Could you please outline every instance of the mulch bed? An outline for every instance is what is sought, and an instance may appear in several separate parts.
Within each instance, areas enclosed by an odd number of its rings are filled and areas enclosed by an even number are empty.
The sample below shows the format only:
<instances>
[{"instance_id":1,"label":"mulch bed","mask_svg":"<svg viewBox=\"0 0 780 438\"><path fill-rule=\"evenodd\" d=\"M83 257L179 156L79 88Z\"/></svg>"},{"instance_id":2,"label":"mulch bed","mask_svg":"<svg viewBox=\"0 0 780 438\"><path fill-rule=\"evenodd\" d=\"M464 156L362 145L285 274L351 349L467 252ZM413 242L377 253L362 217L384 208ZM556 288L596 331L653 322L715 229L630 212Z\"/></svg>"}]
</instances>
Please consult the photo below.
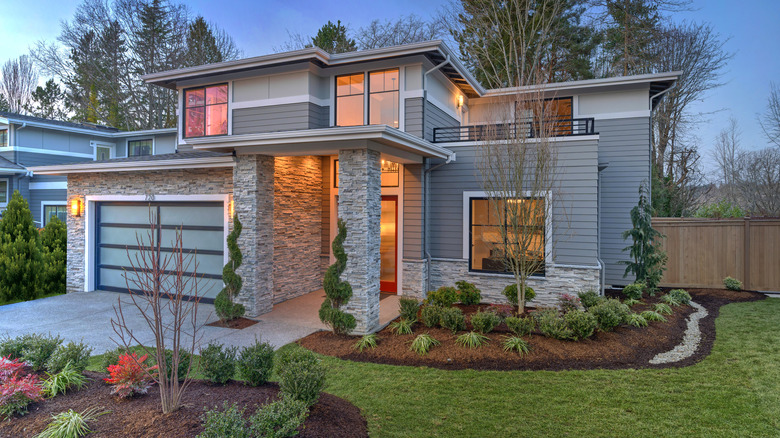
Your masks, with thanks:
<instances>
[{"instance_id":1,"label":"mulch bed","mask_svg":"<svg viewBox=\"0 0 780 438\"><path fill-rule=\"evenodd\" d=\"M246 318L240 317L233 320L225 322L218 320L211 323L205 324L208 326L235 329L243 329L259 323L259 321Z\"/></svg>"},{"instance_id":2,"label":"mulch bed","mask_svg":"<svg viewBox=\"0 0 780 438\"><path fill-rule=\"evenodd\" d=\"M71 409L78 412L93 406L112 412L100 417L89 426L95 431L89 437L194 437L202 431L201 419L205 408L222 407L224 401L235 402L241 407L246 407L247 417L255 411L257 405L262 405L277 399L278 385L270 383L259 387L250 387L238 382L231 382L225 386L196 381L185 391L184 406L172 414L165 415L161 413L159 392L156 386L151 387L147 395L136 396L129 399L121 399L110 394L110 387L101 380L107 376L100 373L86 372L92 380L84 389L58 396L52 399L31 405L28 415L0 422L0 437L31 437L43 430L51 420L51 415ZM317 404L312 407L300 437L368 437L367 424L357 407L343 399L327 393L322 393Z\"/></svg>"},{"instance_id":3,"label":"mulch bed","mask_svg":"<svg viewBox=\"0 0 780 438\"><path fill-rule=\"evenodd\" d=\"M711 350L715 337L715 320L722 305L734 302L754 301L764 299L764 295L753 292L738 292L716 289L687 289L694 301L705 307L709 314L701 320L702 343L693 356L675 363L651 365L648 361L658 354L671 350L682 341L688 317L695 310L690 306L675 307L673 314L666 316L667 322L651 322L647 328L638 328L622 325L612 332L597 332L592 338L576 342L555 340L536 333L527 339L531 350L526 356L504 352L502 347L503 337L510 334L504 323L488 336L491 342L477 349L470 349L457 344L451 331L440 328L428 328L420 323L414 324L414 335L395 335L387 327L378 333L379 341L376 349L358 352L352 348L358 337L339 336L327 331L317 332L298 341L300 345L318 353L354 361L411 366L424 366L443 369L508 370L562 370L585 369L665 368L691 365L706 357ZM428 333L441 343L423 357L409 350L409 344L419 333ZM635 306L631 309L637 313L650 309L652 304L659 301L657 297L644 297L645 304ZM476 310L476 305L462 308L467 314ZM608 291L607 296L620 296L619 291Z\"/></svg>"}]
</instances>

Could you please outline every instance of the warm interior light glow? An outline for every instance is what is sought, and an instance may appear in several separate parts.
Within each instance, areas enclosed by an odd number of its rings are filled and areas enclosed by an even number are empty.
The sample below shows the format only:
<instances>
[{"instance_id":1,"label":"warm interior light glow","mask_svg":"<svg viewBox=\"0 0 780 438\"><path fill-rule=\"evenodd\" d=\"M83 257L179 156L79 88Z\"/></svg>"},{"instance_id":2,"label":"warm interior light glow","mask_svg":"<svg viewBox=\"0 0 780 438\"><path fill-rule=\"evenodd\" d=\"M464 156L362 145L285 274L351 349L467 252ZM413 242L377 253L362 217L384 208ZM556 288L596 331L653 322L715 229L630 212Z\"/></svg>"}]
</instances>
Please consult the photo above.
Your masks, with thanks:
<instances>
[{"instance_id":1,"label":"warm interior light glow","mask_svg":"<svg viewBox=\"0 0 780 438\"><path fill-rule=\"evenodd\" d=\"M80 199L76 198L74 198L71 202L71 214L76 217L79 217L81 214L81 203Z\"/></svg>"},{"instance_id":2,"label":"warm interior light glow","mask_svg":"<svg viewBox=\"0 0 780 438\"><path fill-rule=\"evenodd\" d=\"M231 198L229 202L228 203L229 215L232 219L234 216L234 202L232 198Z\"/></svg>"},{"instance_id":3,"label":"warm interior light glow","mask_svg":"<svg viewBox=\"0 0 780 438\"><path fill-rule=\"evenodd\" d=\"M458 98L458 108L460 108L462 107L464 103L464 99L463 95L459 95Z\"/></svg>"}]
</instances>

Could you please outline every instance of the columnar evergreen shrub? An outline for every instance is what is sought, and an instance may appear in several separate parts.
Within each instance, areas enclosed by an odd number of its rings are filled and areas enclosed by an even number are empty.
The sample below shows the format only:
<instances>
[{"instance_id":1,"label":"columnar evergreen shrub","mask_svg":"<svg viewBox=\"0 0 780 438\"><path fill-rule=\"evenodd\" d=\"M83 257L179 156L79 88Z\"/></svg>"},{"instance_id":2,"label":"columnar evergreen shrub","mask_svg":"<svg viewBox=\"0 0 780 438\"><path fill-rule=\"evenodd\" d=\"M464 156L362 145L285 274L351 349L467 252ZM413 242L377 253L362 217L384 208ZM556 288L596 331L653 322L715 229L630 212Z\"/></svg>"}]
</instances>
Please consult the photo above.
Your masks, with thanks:
<instances>
[{"instance_id":1,"label":"columnar evergreen shrub","mask_svg":"<svg viewBox=\"0 0 780 438\"><path fill-rule=\"evenodd\" d=\"M480 303L481 299L481 292L474 284L464 281L459 281L455 283L458 289L459 293L459 300L462 304L467 305L475 305Z\"/></svg>"},{"instance_id":2,"label":"columnar evergreen shrub","mask_svg":"<svg viewBox=\"0 0 780 438\"><path fill-rule=\"evenodd\" d=\"M225 321L233 320L244 315L245 309L243 305L234 302L235 297L239 294L243 283L242 278L236 273L236 269L242 264L243 256L237 241L242 231L242 225L236 213L233 218L233 229L227 238L227 242L229 259L223 268L223 274L222 278L225 286L217 295L214 302L215 310L220 320Z\"/></svg>"},{"instance_id":3,"label":"columnar evergreen shrub","mask_svg":"<svg viewBox=\"0 0 780 438\"><path fill-rule=\"evenodd\" d=\"M14 191L13 195L2 215L0 222L0 300L4 301L17 300L31 300L41 296L41 277L44 270L40 239L40 234L34 224L27 200L22 197L18 191Z\"/></svg>"},{"instance_id":4,"label":"columnar evergreen shrub","mask_svg":"<svg viewBox=\"0 0 780 438\"><path fill-rule=\"evenodd\" d=\"M42 290L44 294L64 294L66 291L66 266L67 244L67 233L65 224L55 216L52 216L41 233L41 245L42 251L43 271L41 276L42 286Z\"/></svg>"},{"instance_id":5,"label":"columnar evergreen shrub","mask_svg":"<svg viewBox=\"0 0 780 438\"><path fill-rule=\"evenodd\" d=\"M343 220L339 219L338 224L338 233L332 242L332 248L336 262L328 267L323 282L326 297L319 311L320 320L331 328L337 334L347 334L355 328L356 322L354 316L342 311L341 307L349 302L352 295L351 285L345 281L341 281L340 277L346 268L347 256L342 244L346 238L347 232L346 226Z\"/></svg>"},{"instance_id":6,"label":"columnar evergreen shrub","mask_svg":"<svg viewBox=\"0 0 780 438\"><path fill-rule=\"evenodd\" d=\"M623 240L631 238L632 244L623 250L628 251L632 261L623 261L627 266L624 274L624 278L630 273L634 274L637 282L643 282L652 295L660 283L668 256L661 249L661 241L662 235L652 227L652 206L649 200L646 187L642 185L639 191L639 203L631 210L630 215L633 227L623 233Z\"/></svg>"}]
</instances>

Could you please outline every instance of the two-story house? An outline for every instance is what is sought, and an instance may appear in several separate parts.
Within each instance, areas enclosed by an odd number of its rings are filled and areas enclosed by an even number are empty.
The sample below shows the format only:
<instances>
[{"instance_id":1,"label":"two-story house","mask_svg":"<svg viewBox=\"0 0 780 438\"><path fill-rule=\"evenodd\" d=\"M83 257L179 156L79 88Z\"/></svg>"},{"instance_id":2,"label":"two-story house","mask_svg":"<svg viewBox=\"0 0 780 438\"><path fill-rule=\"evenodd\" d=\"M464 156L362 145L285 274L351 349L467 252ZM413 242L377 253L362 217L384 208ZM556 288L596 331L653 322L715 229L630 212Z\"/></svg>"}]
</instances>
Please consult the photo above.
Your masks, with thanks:
<instances>
[{"instance_id":1,"label":"two-story house","mask_svg":"<svg viewBox=\"0 0 780 438\"><path fill-rule=\"evenodd\" d=\"M173 153L176 146L176 128L129 132L98 125L58 121L7 112L0 112L0 211L4 210L12 194L16 189L28 201L36 226L44 227L51 217L55 216L66 222L67 180L66 176L36 175L28 168L38 166L84 162L102 161L121 157L151 155L157 153Z\"/></svg>"},{"instance_id":2,"label":"two-story house","mask_svg":"<svg viewBox=\"0 0 780 438\"><path fill-rule=\"evenodd\" d=\"M243 289L238 299L253 317L267 312L277 303L321 288L324 269L332 261L331 244L338 217L346 221L348 266L342 277L351 283L354 294L346 309L356 316L358 334L376 329L379 317L380 291L424 298L426 291L464 279L477 284L487 300L502 301L501 290L513 281L490 249L489 220L475 162L480 147L473 127L491 123L488 110L503 97L524 92L511 89L485 90L440 40L415 44L332 55L314 48L146 75L146 82L178 91L179 121L175 153L33 168L34 175L68 175L68 290L128 290L123 275L136 248L136 233L149 228L150 206L164 246L181 226L185 248L197 249L199 294L210 300L221 290L221 269L227 258L225 242L235 212L244 227L241 236ZM559 152L560 195L551 199L549 226L538 231L543 238L557 243L544 253L545 269L531 279L539 303L552 303L558 294L627 283L623 276L622 232L631 227L629 211L637 202L639 185L650 178L650 120L652 109L678 76L671 73L551 84L544 89L562 123L572 124L554 139ZM566 220L566 231L558 231L557 222Z\"/></svg>"}]
</instances>

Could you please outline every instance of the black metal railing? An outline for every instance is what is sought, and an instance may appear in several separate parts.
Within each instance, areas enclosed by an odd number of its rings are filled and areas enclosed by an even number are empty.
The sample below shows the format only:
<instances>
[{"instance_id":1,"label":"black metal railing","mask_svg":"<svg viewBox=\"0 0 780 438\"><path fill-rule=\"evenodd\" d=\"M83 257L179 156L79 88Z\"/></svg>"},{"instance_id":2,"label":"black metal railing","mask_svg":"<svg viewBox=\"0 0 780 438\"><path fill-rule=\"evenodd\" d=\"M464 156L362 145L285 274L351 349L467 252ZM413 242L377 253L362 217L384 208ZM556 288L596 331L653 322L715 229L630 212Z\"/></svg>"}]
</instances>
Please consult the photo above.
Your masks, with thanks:
<instances>
[{"instance_id":1,"label":"black metal railing","mask_svg":"<svg viewBox=\"0 0 780 438\"><path fill-rule=\"evenodd\" d=\"M491 124L472 125L434 128L433 133L433 143L450 142L481 141L490 140L511 139L520 137L531 138L540 137L540 129L538 124L530 120L525 122L515 123ZM550 121L544 129L545 135L554 137L591 135L595 133L593 118L573 118L571 119L557 119Z\"/></svg>"}]
</instances>

